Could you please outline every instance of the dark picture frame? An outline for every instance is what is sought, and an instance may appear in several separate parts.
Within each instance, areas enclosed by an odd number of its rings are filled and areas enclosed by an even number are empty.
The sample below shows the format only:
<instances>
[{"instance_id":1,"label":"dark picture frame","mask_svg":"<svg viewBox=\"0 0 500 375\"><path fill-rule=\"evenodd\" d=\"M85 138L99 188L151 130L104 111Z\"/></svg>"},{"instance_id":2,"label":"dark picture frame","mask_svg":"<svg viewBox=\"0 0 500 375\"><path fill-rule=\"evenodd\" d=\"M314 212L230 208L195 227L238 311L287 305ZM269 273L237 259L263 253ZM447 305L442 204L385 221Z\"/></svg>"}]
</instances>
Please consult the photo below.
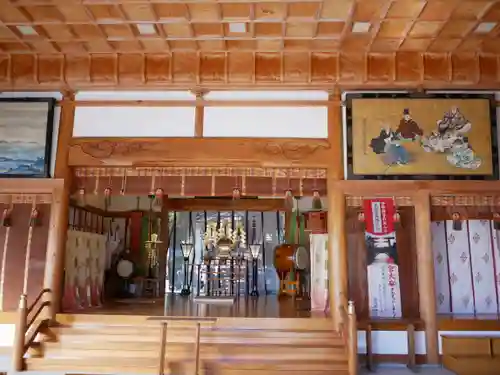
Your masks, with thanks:
<instances>
[{"instance_id":1,"label":"dark picture frame","mask_svg":"<svg viewBox=\"0 0 500 375\"><path fill-rule=\"evenodd\" d=\"M45 125L45 138L42 167L40 172L34 171L31 173L28 171L21 173L14 171L12 173L0 171L0 178L50 178L50 168L51 162L52 144L56 99L54 98L0 98L0 109L3 103L25 103L29 104L34 103L47 103L47 109ZM0 158L3 156L0 150ZM0 132L0 141L2 137Z\"/></svg>"},{"instance_id":2,"label":"dark picture frame","mask_svg":"<svg viewBox=\"0 0 500 375\"><path fill-rule=\"evenodd\" d=\"M381 92L377 93L347 93L344 104L346 109L346 121L345 125L346 141L346 150L345 154L347 170L347 179L360 180L499 180L498 140L496 108L496 103L494 94L489 94L435 93L394 93ZM461 99L486 99L489 103L489 113L490 129L492 174L435 174L431 173L427 174L356 174L354 171L354 163L355 153L353 149L353 99L416 99L420 100Z\"/></svg>"}]
</instances>

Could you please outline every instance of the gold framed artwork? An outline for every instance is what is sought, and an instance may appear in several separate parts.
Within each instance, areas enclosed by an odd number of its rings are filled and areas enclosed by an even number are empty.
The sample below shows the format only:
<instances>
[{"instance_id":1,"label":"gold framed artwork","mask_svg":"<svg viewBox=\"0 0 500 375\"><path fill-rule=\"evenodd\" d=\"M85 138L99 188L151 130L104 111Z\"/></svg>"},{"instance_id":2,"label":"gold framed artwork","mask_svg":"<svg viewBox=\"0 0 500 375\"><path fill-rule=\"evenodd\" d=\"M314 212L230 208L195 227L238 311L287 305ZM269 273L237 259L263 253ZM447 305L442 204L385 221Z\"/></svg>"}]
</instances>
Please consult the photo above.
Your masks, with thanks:
<instances>
[{"instance_id":1,"label":"gold framed artwork","mask_svg":"<svg viewBox=\"0 0 500 375\"><path fill-rule=\"evenodd\" d=\"M349 98L348 115L348 155L352 156L352 175L357 176L489 176L495 175L496 165L493 151L496 141L492 135L496 132L495 116L492 110L492 99L488 96L465 96L437 95L421 97L411 97L406 94L387 94L377 97L359 97Z\"/></svg>"}]
</instances>

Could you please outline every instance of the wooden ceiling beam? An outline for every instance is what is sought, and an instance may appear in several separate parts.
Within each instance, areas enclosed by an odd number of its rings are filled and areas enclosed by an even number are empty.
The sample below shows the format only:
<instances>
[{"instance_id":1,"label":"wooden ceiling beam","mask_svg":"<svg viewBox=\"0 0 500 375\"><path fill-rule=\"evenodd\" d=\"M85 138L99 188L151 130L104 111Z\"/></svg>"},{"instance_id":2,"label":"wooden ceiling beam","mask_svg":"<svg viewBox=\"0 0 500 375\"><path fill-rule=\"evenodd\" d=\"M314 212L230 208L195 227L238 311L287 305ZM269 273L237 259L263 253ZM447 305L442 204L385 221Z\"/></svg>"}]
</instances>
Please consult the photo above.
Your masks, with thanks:
<instances>
[{"instance_id":1,"label":"wooden ceiling beam","mask_svg":"<svg viewBox=\"0 0 500 375\"><path fill-rule=\"evenodd\" d=\"M337 85L343 89L389 88L400 89L481 89L498 90L500 86L500 55L492 54L460 53L461 54L412 52L356 54L314 53L258 54L240 55L213 53L172 52L159 54L112 53L106 54L64 55L0 54L0 90L38 90L131 89L269 89L275 88L292 89L330 89Z\"/></svg>"}]
</instances>

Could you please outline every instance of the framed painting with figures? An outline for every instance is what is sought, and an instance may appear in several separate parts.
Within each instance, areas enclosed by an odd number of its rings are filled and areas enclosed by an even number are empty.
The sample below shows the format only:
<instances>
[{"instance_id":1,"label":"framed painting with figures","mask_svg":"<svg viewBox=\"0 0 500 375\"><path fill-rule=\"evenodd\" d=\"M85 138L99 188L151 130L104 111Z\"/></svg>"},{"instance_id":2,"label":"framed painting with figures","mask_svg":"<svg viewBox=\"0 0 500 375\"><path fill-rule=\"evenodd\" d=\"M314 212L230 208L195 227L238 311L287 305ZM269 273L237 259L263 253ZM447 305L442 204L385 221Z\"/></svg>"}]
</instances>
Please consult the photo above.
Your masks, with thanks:
<instances>
[{"instance_id":1,"label":"framed painting with figures","mask_svg":"<svg viewBox=\"0 0 500 375\"><path fill-rule=\"evenodd\" d=\"M498 175L495 104L493 95L438 95L380 94L370 97L362 94L348 97L347 126L348 161L351 178L434 178L444 178L463 179L467 178L482 179L494 178Z\"/></svg>"}]
</instances>

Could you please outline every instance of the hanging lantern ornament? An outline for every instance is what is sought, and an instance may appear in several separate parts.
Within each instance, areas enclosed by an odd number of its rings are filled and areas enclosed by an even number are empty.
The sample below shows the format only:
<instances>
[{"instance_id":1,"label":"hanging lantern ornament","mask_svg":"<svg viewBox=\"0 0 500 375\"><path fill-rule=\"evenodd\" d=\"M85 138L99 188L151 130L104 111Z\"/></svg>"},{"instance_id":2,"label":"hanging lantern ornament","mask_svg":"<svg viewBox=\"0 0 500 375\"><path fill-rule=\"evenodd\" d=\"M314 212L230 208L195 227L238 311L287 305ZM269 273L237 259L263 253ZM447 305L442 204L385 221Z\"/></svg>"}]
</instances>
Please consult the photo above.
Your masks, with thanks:
<instances>
[{"instance_id":1,"label":"hanging lantern ornament","mask_svg":"<svg viewBox=\"0 0 500 375\"><path fill-rule=\"evenodd\" d=\"M154 204L158 206L162 206L164 197L164 190L161 188L157 188L155 191L155 200Z\"/></svg>"},{"instance_id":2,"label":"hanging lantern ornament","mask_svg":"<svg viewBox=\"0 0 500 375\"><path fill-rule=\"evenodd\" d=\"M365 215L363 211L359 211L357 214L357 220L363 230L365 230L366 226L365 219Z\"/></svg>"},{"instance_id":3,"label":"hanging lantern ornament","mask_svg":"<svg viewBox=\"0 0 500 375\"><path fill-rule=\"evenodd\" d=\"M37 208L33 208L31 212L30 219L30 227L34 227L38 225L39 223L39 212Z\"/></svg>"},{"instance_id":4,"label":"hanging lantern ornament","mask_svg":"<svg viewBox=\"0 0 500 375\"><path fill-rule=\"evenodd\" d=\"M493 221L494 229L498 231L499 229L500 231L500 213L496 212L494 212L493 215Z\"/></svg>"},{"instance_id":5,"label":"hanging lantern ornament","mask_svg":"<svg viewBox=\"0 0 500 375\"><path fill-rule=\"evenodd\" d=\"M288 210L291 211L293 210L293 206L294 204L293 199L294 199L292 190L291 189L287 189L285 192L285 205Z\"/></svg>"},{"instance_id":6,"label":"hanging lantern ornament","mask_svg":"<svg viewBox=\"0 0 500 375\"><path fill-rule=\"evenodd\" d=\"M104 202L106 211L111 204L111 200L112 188L108 186L104 190Z\"/></svg>"},{"instance_id":7,"label":"hanging lantern ornament","mask_svg":"<svg viewBox=\"0 0 500 375\"><path fill-rule=\"evenodd\" d=\"M320 194L319 190L314 190L313 192L312 209L315 210L319 211L322 210L322 203Z\"/></svg>"},{"instance_id":8,"label":"hanging lantern ornament","mask_svg":"<svg viewBox=\"0 0 500 375\"><path fill-rule=\"evenodd\" d=\"M454 231L461 231L462 229L462 218L459 212L453 212L452 215L452 222L453 220L452 226Z\"/></svg>"},{"instance_id":9,"label":"hanging lantern ornament","mask_svg":"<svg viewBox=\"0 0 500 375\"><path fill-rule=\"evenodd\" d=\"M232 192L232 196L233 200L236 200L241 198L241 191L239 187L234 187L236 188L233 188Z\"/></svg>"},{"instance_id":10,"label":"hanging lantern ornament","mask_svg":"<svg viewBox=\"0 0 500 375\"><path fill-rule=\"evenodd\" d=\"M124 174L122 179L122 183L120 191L120 195L124 196L125 195L126 187L126 181L127 177L126 175L126 171L125 169Z\"/></svg>"},{"instance_id":11,"label":"hanging lantern ornament","mask_svg":"<svg viewBox=\"0 0 500 375\"><path fill-rule=\"evenodd\" d=\"M148 193L148 197L152 202L155 198L155 192L156 191L152 190Z\"/></svg>"},{"instance_id":12,"label":"hanging lantern ornament","mask_svg":"<svg viewBox=\"0 0 500 375\"><path fill-rule=\"evenodd\" d=\"M12 225L11 214L12 216L12 208L8 208L3 210L2 219L2 226L5 227L11 227Z\"/></svg>"},{"instance_id":13,"label":"hanging lantern ornament","mask_svg":"<svg viewBox=\"0 0 500 375\"><path fill-rule=\"evenodd\" d=\"M399 211L397 210L396 210L393 216L393 221L394 225L396 228L400 228L401 226L401 216Z\"/></svg>"},{"instance_id":14,"label":"hanging lantern ornament","mask_svg":"<svg viewBox=\"0 0 500 375\"><path fill-rule=\"evenodd\" d=\"M236 176L235 179L235 186L232 191L232 196L233 200L236 200L241 198L241 191L238 179L238 176Z\"/></svg>"},{"instance_id":15,"label":"hanging lantern ornament","mask_svg":"<svg viewBox=\"0 0 500 375\"><path fill-rule=\"evenodd\" d=\"M86 192L84 187L81 187L78 191L78 199L79 203L81 206L85 206L85 198Z\"/></svg>"}]
</instances>

